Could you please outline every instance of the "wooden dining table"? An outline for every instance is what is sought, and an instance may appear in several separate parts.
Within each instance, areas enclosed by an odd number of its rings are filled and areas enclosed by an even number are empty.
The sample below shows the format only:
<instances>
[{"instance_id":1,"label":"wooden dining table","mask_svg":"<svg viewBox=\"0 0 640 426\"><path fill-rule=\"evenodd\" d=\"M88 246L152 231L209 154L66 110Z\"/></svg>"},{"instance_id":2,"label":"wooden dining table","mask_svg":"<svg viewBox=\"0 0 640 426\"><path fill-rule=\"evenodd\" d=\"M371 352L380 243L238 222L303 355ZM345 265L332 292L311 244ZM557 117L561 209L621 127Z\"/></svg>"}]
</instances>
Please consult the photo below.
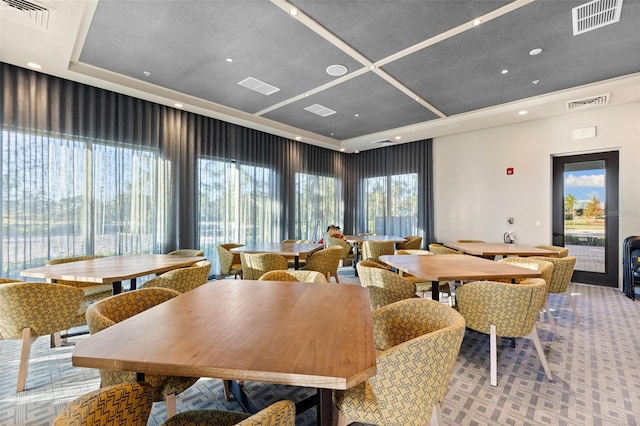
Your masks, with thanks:
<instances>
[{"instance_id":1,"label":"wooden dining table","mask_svg":"<svg viewBox=\"0 0 640 426\"><path fill-rule=\"evenodd\" d=\"M136 278L153 274L160 274L178 268L190 266L207 258L200 256L189 257L161 254L129 254L118 256L112 256L26 269L21 272L21 276L54 280L64 280L108 284L112 284L114 295L122 292L122 281L130 280L130 289L136 289Z\"/></svg>"},{"instance_id":2,"label":"wooden dining table","mask_svg":"<svg viewBox=\"0 0 640 426\"><path fill-rule=\"evenodd\" d=\"M133 371L137 373L195 377L208 377L234 381L264 382L316 388L315 402L319 425L332 425L332 389L349 389L375 375L376 361L371 314L367 290L359 286L241 280L222 280L207 283L78 342L73 350L72 361L73 366ZM252 406L244 395L235 395L249 413L265 407ZM309 406L308 400L297 403L299 410ZM241 390L240 386L233 386L232 390Z\"/></svg>"},{"instance_id":3,"label":"wooden dining table","mask_svg":"<svg viewBox=\"0 0 640 426\"><path fill-rule=\"evenodd\" d=\"M323 249L323 244L315 243L280 243L257 243L249 244L231 249L231 253L272 253L279 254L283 256L290 256L294 257L294 269L298 270L300 266L300 256L307 256L318 250Z\"/></svg>"},{"instance_id":4,"label":"wooden dining table","mask_svg":"<svg viewBox=\"0 0 640 426\"><path fill-rule=\"evenodd\" d=\"M373 241L388 242L399 243L406 242L406 239L403 237L391 235L344 235L344 240L353 245L354 256L353 267L355 271L355 276L358 277L357 268L357 263L359 259L359 245L366 241Z\"/></svg>"},{"instance_id":5,"label":"wooden dining table","mask_svg":"<svg viewBox=\"0 0 640 426\"><path fill-rule=\"evenodd\" d=\"M380 256L379 260L400 271L432 282L432 300L439 300L439 281L445 281L506 279L515 280L521 278L534 278L541 277L541 272L539 271L468 255L460 254L444 254L440 255L386 255Z\"/></svg>"},{"instance_id":6,"label":"wooden dining table","mask_svg":"<svg viewBox=\"0 0 640 426\"><path fill-rule=\"evenodd\" d=\"M529 246L511 243L471 243L445 242L443 245L467 254L478 256L540 256L557 257L557 253L556 251Z\"/></svg>"}]
</instances>

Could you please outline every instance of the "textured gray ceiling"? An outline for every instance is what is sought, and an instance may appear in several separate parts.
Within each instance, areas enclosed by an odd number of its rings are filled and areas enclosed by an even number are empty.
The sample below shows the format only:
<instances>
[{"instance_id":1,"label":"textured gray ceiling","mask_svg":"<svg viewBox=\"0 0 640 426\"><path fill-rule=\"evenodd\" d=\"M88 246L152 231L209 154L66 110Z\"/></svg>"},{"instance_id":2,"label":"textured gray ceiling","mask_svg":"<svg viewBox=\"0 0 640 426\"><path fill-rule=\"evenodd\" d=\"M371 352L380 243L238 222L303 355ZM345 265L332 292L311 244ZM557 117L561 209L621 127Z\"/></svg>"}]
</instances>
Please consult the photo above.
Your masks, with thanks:
<instances>
[{"instance_id":1,"label":"textured gray ceiling","mask_svg":"<svg viewBox=\"0 0 640 426\"><path fill-rule=\"evenodd\" d=\"M464 0L346 0L336 1L300 0L291 2L313 20L355 50L356 56L346 53L275 4L266 0L202 1L146 1L100 0L80 55L81 62L197 97L252 114L257 114L294 127L341 140L436 119L437 115L358 61L358 53L371 62L376 62L511 3L506 1ZM380 69L445 115L449 116L574 87L640 71L640 0L624 0L620 22L577 36L572 35L571 9L586 2L565 0L538 0L518 8L485 23L384 64ZM247 77L254 77L281 89L267 97L236 84ZM359 75L328 87L318 88L336 79L325 72L326 66L340 63ZM324 118L303 110L316 102L337 112ZM541 55L531 57L528 52L537 47L544 49Z\"/></svg>"}]
</instances>

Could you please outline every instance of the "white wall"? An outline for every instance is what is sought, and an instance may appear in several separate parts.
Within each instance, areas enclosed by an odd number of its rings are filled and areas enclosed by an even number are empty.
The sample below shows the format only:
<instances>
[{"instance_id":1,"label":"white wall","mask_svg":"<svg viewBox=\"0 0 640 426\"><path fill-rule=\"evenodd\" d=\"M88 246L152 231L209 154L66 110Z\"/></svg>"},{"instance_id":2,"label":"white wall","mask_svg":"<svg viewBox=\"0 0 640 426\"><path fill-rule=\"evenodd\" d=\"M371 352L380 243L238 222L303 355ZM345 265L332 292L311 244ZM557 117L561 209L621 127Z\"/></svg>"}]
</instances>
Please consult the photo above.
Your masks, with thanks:
<instances>
[{"instance_id":1,"label":"white wall","mask_svg":"<svg viewBox=\"0 0 640 426\"><path fill-rule=\"evenodd\" d=\"M628 235L640 235L640 102L615 106L597 107L552 118L527 121L523 123L437 138L434 143L435 236L437 241L453 241L461 238L478 239L499 243L506 231L517 231L517 243L528 245L551 243L551 218L552 156L615 150L620 151L620 207L620 245ZM597 126L597 137L572 141L572 129ZM514 175L506 175L507 167L514 167ZM507 224L507 217L514 217L514 225Z\"/></svg>"}]
</instances>

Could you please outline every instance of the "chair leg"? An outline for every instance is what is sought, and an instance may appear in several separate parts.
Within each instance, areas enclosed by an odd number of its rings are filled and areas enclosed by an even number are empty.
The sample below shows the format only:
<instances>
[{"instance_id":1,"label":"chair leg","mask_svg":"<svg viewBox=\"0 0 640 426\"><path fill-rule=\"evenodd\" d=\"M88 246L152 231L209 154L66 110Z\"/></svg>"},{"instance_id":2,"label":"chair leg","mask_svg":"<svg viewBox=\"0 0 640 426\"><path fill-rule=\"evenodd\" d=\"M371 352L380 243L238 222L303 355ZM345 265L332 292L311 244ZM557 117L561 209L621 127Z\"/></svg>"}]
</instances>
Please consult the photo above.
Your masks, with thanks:
<instances>
[{"instance_id":1,"label":"chair leg","mask_svg":"<svg viewBox=\"0 0 640 426\"><path fill-rule=\"evenodd\" d=\"M345 426L350 424L354 422L354 421L345 416L341 411L337 410L337 413L334 413L334 422L333 422L335 426Z\"/></svg>"},{"instance_id":2,"label":"chair leg","mask_svg":"<svg viewBox=\"0 0 640 426\"><path fill-rule=\"evenodd\" d=\"M432 412L432 416L430 422L430 426L439 426L443 425L442 418L442 408L441 403L435 403Z\"/></svg>"},{"instance_id":3,"label":"chair leg","mask_svg":"<svg viewBox=\"0 0 640 426\"><path fill-rule=\"evenodd\" d=\"M576 324L578 323L580 318L575 306L573 298L568 289L566 292L566 293L570 306L573 311L576 320Z\"/></svg>"},{"instance_id":4,"label":"chair leg","mask_svg":"<svg viewBox=\"0 0 640 426\"><path fill-rule=\"evenodd\" d=\"M176 415L177 411L176 394L170 394L168 395L167 395L165 400L167 415L167 419L172 417Z\"/></svg>"},{"instance_id":5,"label":"chair leg","mask_svg":"<svg viewBox=\"0 0 640 426\"><path fill-rule=\"evenodd\" d=\"M552 375L550 370L541 344L537 334L537 329L535 323L531 332L528 336L533 341L537 351L544 370L546 375L549 380L552 380Z\"/></svg>"},{"instance_id":6,"label":"chair leg","mask_svg":"<svg viewBox=\"0 0 640 426\"><path fill-rule=\"evenodd\" d=\"M230 381L228 380L223 380L223 393L225 400L230 401L232 396L230 390Z\"/></svg>"},{"instance_id":7,"label":"chair leg","mask_svg":"<svg viewBox=\"0 0 640 426\"><path fill-rule=\"evenodd\" d=\"M21 392L25 390L29 363L30 353L33 342L37 339L37 336L33 337L32 333L31 328L24 328L23 330L21 355L18 372L17 386L16 391Z\"/></svg>"},{"instance_id":8,"label":"chair leg","mask_svg":"<svg viewBox=\"0 0 640 426\"><path fill-rule=\"evenodd\" d=\"M62 346L62 343L61 332L57 332L50 335L50 347L53 348L57 348Z\"/></svg>"},{"instance_id":9,"label":"chair leg","mask_svg":"<svg viewBox=\"0 0 640 426\"><path fill-rule=\"evenodd\" d=\"M339 284L339 280L337 272L336 273L334 277L337 284L338 282Z\"/></svg>"},{"instance_id":10,"label":"chair leg","mask_svg":"<svg viewBox=\"0 0 640 426\"><path fill-rule=\"evenodd\" d=\"M557 328L554 319L546 301L545 300L545 304L543 308L543 313L546 312L548 318L551 325L554 336L557 336Z\"/></svg>"},{"instance_id":11,"label":"chair leg","mask_svg":"<svg viewBox=\"0 0 640 426\"><path fill-rule=\"evenodd\" d=\"M492 386L497 386L497 345L496 326L492 324L490 327L490 382Z\"/></svg>"}]
</instances>

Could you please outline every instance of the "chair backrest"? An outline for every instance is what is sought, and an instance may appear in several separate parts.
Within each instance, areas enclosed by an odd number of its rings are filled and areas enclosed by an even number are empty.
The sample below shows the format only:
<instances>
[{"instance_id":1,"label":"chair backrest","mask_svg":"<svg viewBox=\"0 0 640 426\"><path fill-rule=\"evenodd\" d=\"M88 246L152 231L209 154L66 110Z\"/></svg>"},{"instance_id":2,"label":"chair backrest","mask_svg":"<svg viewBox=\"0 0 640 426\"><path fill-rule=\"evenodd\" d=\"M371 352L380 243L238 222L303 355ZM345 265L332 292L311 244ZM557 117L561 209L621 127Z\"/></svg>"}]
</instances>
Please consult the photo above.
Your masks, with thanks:
<instances>
[{"instance_id":1,"label":"chair backrest","mask_svg":"<svg viewBox=\"0 0 640 426\"><path fill-rule=\"evenodd\" d=\"M45 266L55 265L60 264L69 263L79 261L89 260L106 257L102 255L82 255L84 256L79 256L60 258L52 259L47 262ZM56 284L71 285L77 287L93 286L97 284L93 283L76 281L64 280L56 280Z\"/></svg>"},{"instance_id":2,"label":"chair backrest","mask_svg":"<svg viewBox=\"0 0 640 426\"><path fill-rule=\"evenodd\" d=\"M277 271L270 271L265 273L257 279L263 281L279 281L296 282L300 281L292 274L287 271L275 270Z\"/></svg>"},{"instance_id":3,"label":"chair backrest","mask_svg":"<svg viewBox=\"0 0 640 426\"><path fill-rule=\"evenodd\" d=\"M329 246L330 245L337 245L342 247L343 251L341 257L342 259L346 259L349 255L352 247L349 243L341 239L333 237L328 237Z\"/></svg>"},{"instance_id":4,"label":"chair backrest","mask_svg":"<svg viewBox=\"0 0 640 426\"><path fill-rule=\"evenodd\" d=\"M496 336L507 337L522 337L528 335L532 330L536 320L538 312L544 299L546 284L542 278L534 278L516 285L508 283L489 281L477 281L465 284L459 287L456 292L458 310L465 319L467 327L486 334L490 334L490 325L496 325Z\"/></svg>"},{"instance_id":5,"label":"chair backrest","mask_svg":"<svg viewBox=\"0 0 640 426\"><path fill-rule=\"evenodd\" d=\"M337 272L343 252L343 247L331 245L320 250L315 251L311 255L307 257L306 264L306 269L308 270L320 272L326 275L328 273L333 276L337 275Z\"/></svg>"},{"instance_id":6,"label":"chair backrest","mask_svg":"<svg viewBox=\"0 0 640 426\"><path fill-rule=\"evenodd\" d=\"M161 426L181 426L214 425L259 426L295 426L295 406L293 402L284 400L275 403L250 416L242 413L220 410L193 410L181 412L165 421Z\"/></svg>"},{"instance_id":7,"label":"chair backrest","mask_svg":"<svg viewBox=\"0 0 640 426\"><path fill-rule=\"evenodd\" d=\"M434 255L430 251L422 249L399 249L401 250L396 250L394 254L397 255Z\"/></svg>"},{"instance_id":8,"label":"chair backrest","mask_svg":"<svg viewBox=\"0 0 640 426\"><path fill-rule=\"evenodd\" d=\"M402 277L398 274L378 266L372 266L371 264L377 265L376 262L369 262L364 265L361 264L368 261L362 261L357 264L361 285L369 290L370 305L372 310L377 309L383 306L402 300L416 297L416 287L415 283Z\"/></svg>"},{"instance_id":9,"label":"chair backrest","mask_svg":"<svg viewBox=\"0 0 640 426\"><path fill-rule=\"evenodd\" d=\"M326 276L322 273L316 271L298 270L278 271L271 271L264 274L258 280L267 281L285 281L296 282L319 283L328 283Z\"/></svg>"},{"instance_id":10,"label":"chair backrest","mask_svg":"<svg viewBox=\"0 0 640 426\"><path fill-rule=\"evenodd\" d=\"M422 242L422 237L420 236L406 236L404 237L406 241L407 242L401 243L397 243L396 248L402 250L407 250L420 249Z\"/></svg>"},{"instance_id":11,"label":"chair backrest","mask_svg":"<svg viewBox=\"0 0 640 426\"><path fill-rule=\"evenodd\" d=\"M269 406L237 424L237 426L295 426L295 404L291 401L279 401Z\"/></svg>"},{"instance_id":12,"label":"chair backrest","mask_svg":"<svg viewBox=\"0 0 640 426\"><path fill-rule=\"evenodd\" d=\"M530 258L543 260L554 264L549 293L562 293L566 292L569 284L570 284L576 262L576 257L571 256L555 258L551 257L534 256Z\"/></svg>"},{"instance_id":13,"label":"chair backrest","mask_svg":"<svg viewBox=\"0 0 640 426\"><path fill-rule=\"evenodd\" d=\"M274 253L241 253L241 259L243 274L243 279L248 280L258 280L261 276L267 272L277 270L282 270L286 271L288 268L288 261L284 256Z\"/></svg>"},{"instance_id":14,"label":"chair backrest","mask_svg":"<svg viewBox=\"0 0 640 426\"><path fill-rule=\"evenodd\" d=\"M379 256L384 255L393 255L395 250L395 243L387 241L364 241L362 247L362 260L378 260Z\"/></svg>"},{"instance_id":15,"label":"chair backrest","mask_svg":"<svg viewBox=\"0 0 640 426\"><path fill-rule=\"evenodd\" d=\"M557 252L557 256L561 258L563 257L567 257L569 254L569 249L565 247L550 245L537 245L534 247L543 249L550 250Z\"/></svg>"},{"instance_id":16,"label":"chair backrest","mask_svg":"<svg viewBox=\"0 0 640 426\"><path fill-rule=\"evenodd\" d=\"M144 283L140 288L148 288L152 287L173 289L181 293L184 293L206 283L208 279L211 267L211 262L204 260L188 267L175 269L164 273Z\"/></svg>"},{"instance_id":17,"label":"chair backrest","mask_svg":"<svg viewBox=\"0 0 640 426\"><path fill-rule=\"evenodd\" d=\"M546 300L546 296L549 291L551 284L553 271L554 267L553 263L538 258L522 257L507 257L497 261L501 263L507 263L512 265L530 269L541 271L541 277L545 282L546 285L545 290L545 297L543 300L541 307L545 305Z\"/></svg>"},{"instance_id":18,"label":"chair backrest","mask_svg":"<svg viewBox=\"0 0 640 426\"><path fill-rule=\"evenodd\" d=\"M64 411L57 415L51 426L109 426L116 425L139 426L146 426L152 407L153 400L151 387L148 383L140 382L132 382L105 387L82 396L71 402Z\"/></svg>"},{"instance_id":19,"label":"chair backrest","mask_svg":"<svg viewBox=\"0 0 640 426\"><path fill-rule=\"evenodd\" d=\"M433 243L428 245L428 250L434 254L438 255L443 254L462 254L462 253L456 250L449 248L437 243Z\"/></svg>"},{"instance_id":20,"label":"chair backrest","mask_svg":"<svg viewBox=\"0 0 640 426\"><path fill-rule=\"evenodd\" d=\"M416 298L403 300L383 307L372 312L375 344L378 350L377 363L377 375L370 380L371 388L375 396L384 424L405 425L426 424L431 417L433 406L438 403L442 403L451 379L465 330L465 322L462 316L452 308L438 302L425 299Z\"/></svg>"},{"instance_id":21,"label":"chair backrest","mask_svg":"<svg viewBox=\"0 0 640 426\"><path fill-rule=\"evenodd\" d=\"M230 275L232 266L235 264L241 264L241 258L239 254L230 252L232 248L242 247L244 244L230 243L221 244L216 247L219 259L221 271L221 276Z\"/></svg>"},{"instance_id":22,"label":"chair backrest","mask_svg":"<svg viewBox=\"0 0 640 426\"><path fill-rule=\"evenodd\" d=\"M84 312L82 308L84 293L80 288L64 285L55 285L39 282L14 282L0 285L0 339L22 339L24 328L30 328L32 337L52 334L84 323Z\"/></svg>"},{"instance_id":23,"label":"chair backrest","mask_svg":"<svg viewBox=\"0 0 640 426\"><path fill-rule=\"evenodd\" d=\"M192 249L177 249L166 254L171 255L189 257L204 256L204 252L202 250Z\"/></svg>"}]
</instances>

